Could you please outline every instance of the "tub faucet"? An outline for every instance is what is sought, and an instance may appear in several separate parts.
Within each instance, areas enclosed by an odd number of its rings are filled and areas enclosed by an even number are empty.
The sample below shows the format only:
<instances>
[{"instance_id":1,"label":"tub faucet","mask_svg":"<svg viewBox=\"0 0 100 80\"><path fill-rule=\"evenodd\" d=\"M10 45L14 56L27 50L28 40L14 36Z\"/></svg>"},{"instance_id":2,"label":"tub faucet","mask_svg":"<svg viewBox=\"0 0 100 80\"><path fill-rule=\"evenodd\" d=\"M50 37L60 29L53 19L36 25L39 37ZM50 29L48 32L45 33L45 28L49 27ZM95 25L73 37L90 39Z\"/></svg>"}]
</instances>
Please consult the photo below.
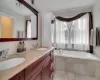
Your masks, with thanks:
<instances>
[{"instance_id":1,"label":"tub faucet","mask_svg":"<svg viewBox=\"0 0 100 80\"><path fill-rule=\"evenodd\" d=\"M59 49L59 54L63 54L63 50L61 49Z\"/></svg>"}]
</instances>

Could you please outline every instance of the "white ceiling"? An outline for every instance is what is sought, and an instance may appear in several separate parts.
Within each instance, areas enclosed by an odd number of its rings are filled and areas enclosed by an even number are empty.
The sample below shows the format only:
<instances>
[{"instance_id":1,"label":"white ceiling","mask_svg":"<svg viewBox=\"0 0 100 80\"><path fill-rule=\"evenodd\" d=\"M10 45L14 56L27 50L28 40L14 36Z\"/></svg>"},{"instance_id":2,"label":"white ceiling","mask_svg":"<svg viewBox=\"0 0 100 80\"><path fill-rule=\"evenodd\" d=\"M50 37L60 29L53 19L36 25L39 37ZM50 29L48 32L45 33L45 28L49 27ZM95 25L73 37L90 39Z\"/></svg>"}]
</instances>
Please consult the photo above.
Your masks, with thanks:
<instances>
[{"instance_id":1,"label":"white ceiling","mask_svg":"<svg viewBox=\"0 0 100 80\"><path fill-rule=\"evenodd\" d=\"M17 0L0 0L0 6L11 9L12 10L15 12L20 14L24 16L28 16L32 14L32 12L23 5L22 4L19 6L15 4L18 3Z\"/></svg>"},{"instance_id":2,"label":"white ceiling","mask_svg":"<svg viewBox=\"0 0 100 80\"><path fill-rule=\"evenodd\" d=\"M95 3L95 0L35 0L35 3L42 7L43 7L43 6L47 8L51 11L58 11L63 9L67 9L79 7L91 6L92 5Z\"/></svg>"},{"instance_id":3,"label":"white ceiling","mask_svg":"<svg viewBox=\"0 0 100 80\"><path fill-rule=\"evenodd\" d=\"M32 6L37 8L36 9L43 11L52 11L53 12L62 10L66 9L64 10L68 9L81 7L90 6L94 4L95 2L95 0L35 0L35 5ZM0 0L0 6L3 6L13 10L14 11L18 13L26 16L32 14L32 12L24 6L22 4L19 8L19 6L16 6L16 0ZM29 2L32 0L26 0L25 1Z\"/></svg>"}]
</instances>

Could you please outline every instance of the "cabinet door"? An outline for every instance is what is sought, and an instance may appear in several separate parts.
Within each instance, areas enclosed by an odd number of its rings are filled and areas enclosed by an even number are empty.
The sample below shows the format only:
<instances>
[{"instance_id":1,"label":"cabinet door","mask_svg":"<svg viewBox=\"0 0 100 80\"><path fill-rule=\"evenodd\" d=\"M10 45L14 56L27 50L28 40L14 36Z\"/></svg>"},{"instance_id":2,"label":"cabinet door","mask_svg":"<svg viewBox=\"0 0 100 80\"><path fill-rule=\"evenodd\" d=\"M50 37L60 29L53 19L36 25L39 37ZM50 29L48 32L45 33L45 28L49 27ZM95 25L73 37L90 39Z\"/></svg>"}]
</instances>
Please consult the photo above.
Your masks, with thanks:
<instances>
[{"instance_id":1,"label":"cabinet door","mask_svg":"<svg viewBox=\"0 0 100 80\"><path fill-rule=\"evenodd\" d=\"M42 80L42 72L41 72L32 80Z\"/></svg>"},{"instance_id":2,"label":"cabinet door","mask_svg":"<svg viewBox=\"0 0 100 80\"><path fill-rule=\"evenodd\" d=\"M30 80L42 80L42 67L29 79Z\"/></svg>"},{"instance_id":3,"label":"cabinet door","mask_svg":"<svg viewBox=\"0 0 100 80\"><path fill-rule=\"evenodd\" d=\"M50 57L45 61L45 64L43 66L43 80L50 80L51 76L51 72L50 67L51 69Z\"/></svg>"},{"instance_id":4,"label":"cabinet door","mask_svg":"<svg viewBox=\"0 0 100 80\"><path fill-rule=\"evenodd\" d=\"M22 71L10 79L8 80L25 80L24 75L24 71Z\"/></svg>"},{"instance_id":5,"label":"cabinet door","mask_svg":"<svg viewBox=\"0 0 100 80\"><path fill-rule=\"evenodd\" d=\"M44 62L44 60L50 55L47 54L45 55L39 59L35 62L28 66L25 70L25 80L29 80L34 74L36 74L39 69L43 66Z\"/></svg>"}]
</instances>

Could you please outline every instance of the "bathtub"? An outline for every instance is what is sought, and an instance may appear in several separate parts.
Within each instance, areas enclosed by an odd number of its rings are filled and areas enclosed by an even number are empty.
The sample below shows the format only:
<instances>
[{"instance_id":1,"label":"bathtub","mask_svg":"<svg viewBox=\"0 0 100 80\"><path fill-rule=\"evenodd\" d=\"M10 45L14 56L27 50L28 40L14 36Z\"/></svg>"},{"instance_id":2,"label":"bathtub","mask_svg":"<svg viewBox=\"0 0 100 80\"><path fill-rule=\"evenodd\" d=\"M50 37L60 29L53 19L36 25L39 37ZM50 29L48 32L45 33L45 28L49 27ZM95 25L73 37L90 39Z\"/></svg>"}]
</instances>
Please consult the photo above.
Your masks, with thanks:
<instances>
[{"instance_id":1,"label":"bathtub","mask_svg":"<svg viewBox=\"0 0 100 80\"><path fill-rule=\"evenodd\" d=\"M62 72L64 72L64 75L66 75L68 79L66 80L100 80L100 62L99 58L94 55L91 54L86 52L74 51L67 51L65 50L61 51L61 52L60 54L58 50L55 50L55 59L54 57L55 61L54 59L55 63L55 67L54 65L55 69L55 73Z\"/></svg>"},{"instance_id":2,"label":"bathtub","mask_svg":"<svg viewBox=\"0 0 100 80\"><path fill-rule=\"evenodd\" d=\"M65 50L59 51L60 50L55 50L55 55L58 56L69 57L76 58L85 59L96 60L100 60L99 58L92 54L87 52L75 51L69 51Z\"/></svg>"}]
</instances>

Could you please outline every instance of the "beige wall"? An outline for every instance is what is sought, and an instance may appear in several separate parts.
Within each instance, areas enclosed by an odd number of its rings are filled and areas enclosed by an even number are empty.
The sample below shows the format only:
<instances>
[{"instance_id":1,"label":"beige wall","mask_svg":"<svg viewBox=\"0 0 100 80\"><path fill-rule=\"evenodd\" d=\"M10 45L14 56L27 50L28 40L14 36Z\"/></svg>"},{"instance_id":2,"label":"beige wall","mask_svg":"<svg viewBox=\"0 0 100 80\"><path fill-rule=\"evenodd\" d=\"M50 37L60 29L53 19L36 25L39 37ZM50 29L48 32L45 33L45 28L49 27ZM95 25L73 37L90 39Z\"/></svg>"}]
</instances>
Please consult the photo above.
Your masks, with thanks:
<instances>
[{"instance_id":1,"label":"beige wall","mask_svg":"<svg viewBox=\"0 0 100 80\"><path fill-rule=\"evenodd\" d=\"M43 15L42 22L42 46L45 47L51 47L52 46L51 37L51 29L52 23L51 25L51 20L52 20L56 17L52 14L54 13L49 12L49 13Z\"/></svg>"},{"instance_id":2,"label":"beige wall","mask_svg":"<svg viewBox=\"0 0 100 80\"><path fill-rule=\"evenodd\" d=\"M0 52L2 50L9 49L9 54L7 55L10 55L16 53L17 49L17 48L19 41L15 41L11 42L0 42ZM33 44L35 44L39 42L36 40L37 41L33 40L27 40L29 41L25 41L25 45L27 50L31 49Z\"/></svg>"}]
</instances>

